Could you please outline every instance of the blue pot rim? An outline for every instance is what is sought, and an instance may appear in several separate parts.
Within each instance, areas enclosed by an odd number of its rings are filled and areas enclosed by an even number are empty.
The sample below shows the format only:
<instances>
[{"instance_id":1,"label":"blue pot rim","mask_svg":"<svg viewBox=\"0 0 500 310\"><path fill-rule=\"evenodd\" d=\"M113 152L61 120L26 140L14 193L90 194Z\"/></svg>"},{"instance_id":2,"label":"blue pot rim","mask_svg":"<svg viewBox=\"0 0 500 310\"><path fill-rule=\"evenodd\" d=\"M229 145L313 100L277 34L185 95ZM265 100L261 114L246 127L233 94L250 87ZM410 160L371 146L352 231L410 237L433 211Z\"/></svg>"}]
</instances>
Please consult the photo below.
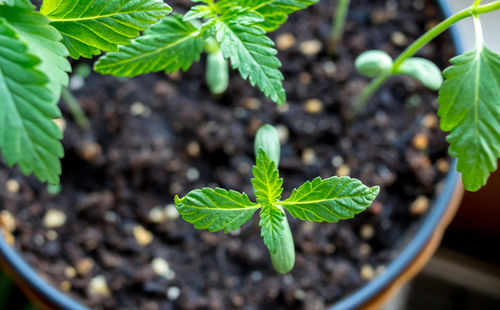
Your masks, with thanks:
<instances>
[{"instance_id":1,"label":"blue pot rim","mask_svg":"<svg viewBox=\"0 0 500 310\"><path fill-rule=\"evenodd\" d=\"M345 310L358 308L376 296L387 287L407 268L423 249L429 240L449 206L458 183L460 181L460 177L456 170L456 160L454 160L451 166L450 171L446 179L444 190L440 194L433 207L415 236L395 260L391 262L385 272L353 294L346 297L329 309L331 310ZM82 305L70 297L64 294L55 288L39 276L33 268L25 262L23 258L11 247L0 234L0 254L2 258L19 278L50 305L53 305L61 309L82 310L88 310L88 308ZM463 53L463 47L462 42L458 34L458 31L454 25L451 30L453 40L458 54ZM436 0L445 16L450 16L451 11L446 0Z\"/></svg>"}]
</instances>

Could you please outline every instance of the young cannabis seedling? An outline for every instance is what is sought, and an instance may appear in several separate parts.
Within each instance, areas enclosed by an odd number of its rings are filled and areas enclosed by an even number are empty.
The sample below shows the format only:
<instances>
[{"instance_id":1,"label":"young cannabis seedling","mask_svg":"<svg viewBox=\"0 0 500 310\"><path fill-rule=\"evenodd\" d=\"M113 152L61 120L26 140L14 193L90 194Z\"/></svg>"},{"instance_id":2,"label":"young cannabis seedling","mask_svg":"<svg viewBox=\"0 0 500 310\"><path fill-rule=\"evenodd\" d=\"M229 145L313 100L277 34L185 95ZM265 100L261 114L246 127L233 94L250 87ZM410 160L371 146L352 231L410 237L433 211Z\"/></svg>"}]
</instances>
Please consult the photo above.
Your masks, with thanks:
<instances>
[{"instance_id":1,"label":"young cannabis seedling","mask_svg":"<svg viewBox=\"0 0 500 310\"><path fill-rule=\"evenodd\" d=\"M170 7L161 0L78 0L44 0L39 13L29 0L0 0L0 147L2 155L9 167L17 164L22 172L27 175L32 173L43 182L58 184L61 167L59 160L63 155L63 149L61 145L62 133L53 120L62 116L57 104L61 95L62 88L68 85L68 72L72 71L67 56L77 59L81 57L89 58L100 53L118 51L118 45L130 44L130 40L171 11Z\"/></svg>"},{"instance_id":2,"label":"young cannabis seedling","mask_svg":"<svg viewBox=\"0 0 500 310\"><path fill-rule=\"evenodd\" d=\"M261 234L269 251L274 268L281 273L287 273L293 268L295 260L294 242L285 212L286 209L294 218L317 222L336 222L342 219L348 219L361 212L371 205L379 193L379 186L370 188L364 185L360 181L346 177L332 177L324 180L319 177L310 182L308 181L297 189L293 190L291 196L285 200L281 200L283 179L279 178L278 166L280 157L280 145L278 135L274 127L265 124L258 132L255 139L256 164L253 168L254 178L251 180L258 203L251 202L247 194L219 188L213 189L209 188L197 189L190 192L183 198L175 197L175 206L184 219L193 224L196 229L207 229L211 232L224 230L225 234L231 230L235 230L251 219L255 212L259 209Z\"/></svg>"},{"instance_id":3,"label":"young cannabis seedling","mask_svg":"<svg viewBox=\"0 0 500 310\"><path fill-rule=\"evenodd\" d=\"M204 50L208 53L207 66L207 83L213 93L223 93L227 87L228 79L227 59L231 61L232 68L238 70L243 79L248 79L251 85L256 86L268 97L277 104L282 104L286 101L285 91L282 84L283 76L278 69L281 65L277 57L273 41L266 36L267 32L274 31L287 20L288 15L316 3L318 0L198 0L193 2L204 3L195 6L183 16L178 14L166 17L146 31L143 36L127 46L120 46L119 51L107 54L95 64L95 70L100 73L131 77L146 73L162 71L170 73L181 69L185 71L196 61Z\"/></svg>"},{"instance_id":4,"label":"young cannabis seedling","mask_svg":"<svg viewBox=\"0 0 500 310\"><path fill-rule=\"evenodd\" d=\"M424 34L406 49L395 61L383 51L369 51L359 56L356 65L360 73L366 76L375 78L360 96L354 108L354 114L358 113L370 98L390 77L400 74L408 74L419 80L428 88L439 91L439 107L438 114L441 118L441 129L450 133L446 138L450 144L449 153L458 159L457 170L462 173L465 188L470 191L476 191L486 184L491 172L497 170L497 160L500 156L500 56L487 48L483 42L482 28L479 15L500 9L500 1L493 1L487 4L481 5L481 0L475 0L472 6L451 16ZM476 35L476 49L451 59L452 66L443 71L444 80L438 67L428 60L413 57L419 50L433 39L459 21L468 17L473 18Z\"/></svg>"}]
</instances>

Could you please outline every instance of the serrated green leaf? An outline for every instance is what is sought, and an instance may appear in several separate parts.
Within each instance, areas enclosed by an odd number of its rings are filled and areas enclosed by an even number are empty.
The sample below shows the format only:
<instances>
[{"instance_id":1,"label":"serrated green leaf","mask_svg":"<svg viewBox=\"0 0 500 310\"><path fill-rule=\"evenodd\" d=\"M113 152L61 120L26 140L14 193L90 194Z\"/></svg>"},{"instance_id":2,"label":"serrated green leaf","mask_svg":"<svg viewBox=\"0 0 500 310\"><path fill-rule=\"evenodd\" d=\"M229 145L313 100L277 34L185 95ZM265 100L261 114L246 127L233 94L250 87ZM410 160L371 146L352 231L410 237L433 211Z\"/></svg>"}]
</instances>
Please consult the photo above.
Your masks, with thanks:
<instances>
[{"instance_id":1,"label":"serrated green leaf","mask_svg":"<svg viewBox=\"0 0 500 310\"><path fill-rule=\"evenodd\" d=\"M235 230L249 220L253 215L261 206L251 202L246 194L241 194L235 191L229 191L219 188L214 189L206 188L194 190L189 193L183 198L175 197L175 206L178 211L186 221L193 224L196 229L207 229L211 232L223 230L227 233L231 230Z\"/></svg>"},{"instance_id":2,"label":"serrated green leaf","mask_svg":"<svg viewBox=\"0 0 500 310\"><path fill-rule=\"evenodd\" d=\"M29 54L27 45L21 41L13 29L4 18L0 18L0 146L2 154L8 165L12 166L17 163L22 172L27 175L32 173L43 182L47 181L54 184L58 184L61 171L59 158L63 156L63 149L59 141L63 137L57 125L51 120L60 116L60 112L54 103L50 90L46 87L49 79L36 68L41 61L33 55Z\"/></svg>"},{"instance_id":3,"label":"serrated green leaf","mask_svg":"<svg viewBox=\"0 0 500 310\"><path fill-rule=\"evenodd\" d=\"M283 211L278 207L269 203L268 205L264 205L260 213L260 220L259 224L261 228L261 237L263 237L264 242L272 254L276 253L279 247L282 242L284 227L283 222L285 215Z\"/></svg>"},{"instance_id":4,"label":"serrated green leaf","mask_svg":"<svg viewBox=\"0 0 500 310\"><path fill-rule=\"evenodd\" d=\"M28 0L2 0L4 1L0 1L0 4L5 3L6 5L13 6L20 8L29 9L33 9L34 7L34 5Z\"/></svg>"},{"instance_id":5,"label":"serrated green leaf","mask_svg":"<svg viewBox=\"0 0 500 310\"><path fill-rule=\"evenodd\" d=\"M412 57L404 61L400 66L397 73L409 75L416 79L420 81L423 85L432 90L439 90L443 83L443 77L440 69L432 62L424 58Z\"/></svg>"},{"instance_id":6,"label":"serrated green leaf","mask_svg":"<svg viewBox=\"0 0 500 310\"><path fill-rule=\"evenodd\" d=\"M255 21L261 20L258 15L250 13L242 13L236 14L230 10L223 16L215 20L215 36L220 45L225 58L230 58L233 69L238 69L241 75L244 79L248 78L252 86L257 85L262 92L273 101L279 104L284 104L286 97L285 91L282 84L283 76L278 68L282 65L276 56L277 51L273 48L274 44L265 34L261 28L255 25Z\"/></svg>"},{"instance_id":7,"label":"serrated green leaf","mask_svg":"<svg viewBox=\"0 0 500 310\"><path fill-rule=\"evenodd\" d=\"M58 103L61 92L61 87L68 85L68 72L72 71L69 61L67 60L68 52L64 45L60 42L62 37L58 31L50 25L47 17L33 10L22 9L18 8L0 7L0 17L6 18L19 37L28 45L29 53L35 55L42 61L37 68L49 78L49 82L47 86L50 90L52 94L54 104Z\"/></svg>"},{"instance_id":8,"label":"serrated green leaf","mask_svg":"<svg viewBox=\"0 0 500 310\"><path fill-rule=\"evenodd\" d=\"M486 183L491 171L497 170L497 159L500 155L500 56L485 47L480 50L472 51L456 57L451 60L452 66L444 70L445 81L439 93L439 106L438 114L441 118L441 127L443 131L450 131L447 140L450 144L449 153L458 159L457 170L462 173L465 188L470 191L476 191Z\"/></svg>"},{"instance_id":9,"label":"serrated green leaf","mask_svg":"<svg viewBox=\"0 0 500 310\"><path fill-rule=\"evenodd\" d=\"M184 22L181 15L175 15L166 17L146 31L143 36L133 41L131 45L125 46L121 46L118 52L109 53L99 59L95 66L95 71L105 74L112 74L116 76L135 76L145 73L163 71L170 72L174 72L180 69L186 70L191 66L194 61L198 61L203 50L204 39L196 37L198 30L189 22Z\"/></svg>"},{"instance_id":10,"label":"serrated green leaf","mask_svg":"<svg viewBox=\"0 0 500 310\"><path fill-rule=\"evenodd\" d=\"M63 35L63 42L69 50L71 57L77 59L83 57L90 58L94 55L99 55L101 51L108 52L118 51L118 44L125 45L130 44L130 39L139 36L140 32L146 29L170 12L171 8L161 0L44 0L41 10L41 13L49 17L52 25L58 29Z\"/></svg>"},{"instance_id":11,"label":"serrated green leaf","mask_svg":"<svg viewBox=\"0 0 500 310\"><path fill-rule=\"evenodd\" d=\"M256 161L256 165L252 169L254 177L251 181L254 188L254 193L257 198L257 202L264 206L278 202L283 191L282 185L283 183L283 179L279 178L279 173L274 162L270 160L265 152L260 148Z\"/></svg>"},{"instance_id":12,"label":"serrated green leaf","mask_svg":"<svg viewBox=\"0 0 500 310\"><path fill-rule=\"evenodd\" d=\"M311 182L307 182L293 191L291 197L280 203L293 217L305 220L319 222L336 222L342 219L350 219L370 206L377 196L379 192L379 186L370 188L364 185L358 180L347 177L334 177L323 180L318 177Z\"/></svg>"},{"instance_id":13,"label":"serrated green leaf","mask_svg":"<svg viewBox=\"0 0 500 310\"><path fill-rule=\"evenodd\" d=\"M209 6L205 5L198 5L193 7L184 15L183 20L185 21L189 21L195 19L203 19L213 14L213 13Z\"/></svg>"},{"instance_id":14,"label":"serrated green leaf","mask_svg":"<svg viewBox=\"0 0 500 310\"><path fill-rule=\"evenodd\" d=\"M295 12L306 8L318 2L318 0L242 0L233 0L234 4L257 12L263 16L264 20L258 23L258 26L265 30L266 32L270 32L276 30L284 23L285 23L289 15Z\"/></svg>"}]
</instances>

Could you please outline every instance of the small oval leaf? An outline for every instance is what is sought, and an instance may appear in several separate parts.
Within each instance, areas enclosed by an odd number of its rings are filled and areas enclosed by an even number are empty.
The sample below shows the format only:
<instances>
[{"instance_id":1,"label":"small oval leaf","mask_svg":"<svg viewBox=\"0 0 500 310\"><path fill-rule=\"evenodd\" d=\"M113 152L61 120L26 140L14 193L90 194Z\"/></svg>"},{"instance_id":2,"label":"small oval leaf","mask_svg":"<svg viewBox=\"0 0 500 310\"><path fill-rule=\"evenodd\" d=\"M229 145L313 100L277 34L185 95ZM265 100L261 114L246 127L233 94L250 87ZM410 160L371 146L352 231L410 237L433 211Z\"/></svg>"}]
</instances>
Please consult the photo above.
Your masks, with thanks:
<instances>
[{"instance_id":1,"label":"small oval leaf","mask_svg":"<svg viewBox=\"0 0 500 310\"><path fill-rule=\"evenodd\" d=\"M224 93L227 89L229 80L228 63L224 58L220 50L214 53L209 53L207 59L206 80L210 90L212 94L216 95Z\"/></svg>"},{"instance_id":2,"label":"small oval leaf","mask_svg":"<svg viewBox=\"0 0 500 310\"><path fill-rule=\"evenodd\" d=\"M356 59L355 64L357 70L361 74L367 77L374 77L379 75L383 73L387 73L391 71L393 66L393 61L391 57L386 53L382 51L376 50L372 50L363 53Z\"/></svg>"},{"instance_id":3,"label":"small oval leaf","mask_svg":"<svg viewBox=\"0 0 500 310\"><path fill-rule=\"evenodd\" d=\"M276 167L280 166L279 165L280 157L280 147L281 147L278 133L276 129L272 125L266 124L261 127L258 131L256 135L254 145L254 149L256 157L258 157L259 151L261 149L265 152L268 157L274 162Z\"/></svg>"},{"instance_id":4,"label":"small oval leaf","mask_svg":"<svg viewBox=\"0 0 500 310\"><path fill-rule=\"evenodd\" d=\"M415 58L410 58L403 62L399 68L397 73L410 75L421 82L425 86L433 90L439 90L443 82L443 77L440 69L432 62L426 59L414 57Z\"/></svg>"}]
</instances>

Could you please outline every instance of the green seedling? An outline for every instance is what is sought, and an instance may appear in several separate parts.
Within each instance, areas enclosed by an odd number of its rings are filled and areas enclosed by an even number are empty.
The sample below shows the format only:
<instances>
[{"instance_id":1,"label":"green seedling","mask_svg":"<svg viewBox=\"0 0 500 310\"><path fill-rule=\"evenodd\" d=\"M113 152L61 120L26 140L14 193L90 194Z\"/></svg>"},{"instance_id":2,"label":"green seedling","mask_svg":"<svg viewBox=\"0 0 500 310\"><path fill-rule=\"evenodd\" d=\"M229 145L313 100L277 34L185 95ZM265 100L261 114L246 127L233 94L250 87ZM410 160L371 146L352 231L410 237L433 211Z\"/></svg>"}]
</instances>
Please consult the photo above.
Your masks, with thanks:
<instances>
[{"instance_id":1,"label":"green seedling","mask_svg":"<svg viewBox=\"0 0 500 310\"><path fill-rule=\"evenodd\" d=\"M88 121L72 95L64 88L68 86L68 73L72 70L67 56L74 59L89 58L107 52L95 65L96 71L117 76L134 76L144 73L159 71L173 72L181 69L186 71L204 50L208 53L206 79L210 90L216 94L224 92L228 83L228 60L234 69L238 69L242 77L258 87L274 102L282 105L285 101L285 92L282 84L283 76L278 69L281 65L272 41L265 34L275 30L286 21L289 14L314 4L318 0L203 0L203 4L194 6L185 16L177 15L166 16L173 10L161 0L136 0L132 1L114 0L44 0L39 12L28 0L0 0L0 148L4 159L9 166L17 165L25 175L33 174L43 182L58 184L61 171L60 159L64 154L60 141L63 135L53 120L62 116L57 104L62 95L76 121L84 128L88 126Z\"/></svg>"},{"instance_id":2,"label":"green seedling","mask_svg":"<svg viewBox=\"0 0 500 310\"><path fill-rule=\"evenodd\" d=\"M293 217L302 220L317 222L337 222L343 219L349 219L360 213L372 204L379 192L379 186L370 188L364 185L358 180L347 177L333 177L326 179L317 178L312 181L308 181L298 188L294 190L288 199L281 200L283 180L279 176L280 145L278 135L274 127L265 124L258 132L255 139L255 146L256 164L253 168L253 176L252 183L257 203L252 202L247 194L219 188L213 189L209 188L197 189L190 192L183 198L175 197L175 206L184 219L199 229L206 229L211 232L222 231L227 232L237 229L252 218L259 209L261 234L270 253L272 264L278 273L287 273L293 268L295 260L295 252L293 239L285 210Z\"/></svg>"},{"instance_id":3,"label":"green seedling","mask_svg":"<svg viewBox=\"0 0 500 310\"><path fill-rule=\"evenodd\" d=\"M0 148L4 159L9 166L17 165L25 175L33 174L40 180L54 185L58 184L61 171L60 159L64 154L61 144L62 132L52 120L60 117L61 113L57 105L62 93L77 122L83 127L87 126L86 118L75 100L65 88L68 84L68 72L72 71L67 56L76 59L83 57L89 58L102 52L118 51L118 45L127 45L144 30L172 11L162 0L137 0L133 1L111 0L44 0L40 12L27 0L0 0Z\"/></svg>"},{"instance_id":4,"label":"green seedling","mask_svg":"<svg viewBox=\"0 0 500 310\"><path fill-rule=\"evenodd\" d=\"M446 139L450 144L449 153L458 159L457 170L462 173L463 182L467 190L476 191L486 184L491 172L497 170L497 160L500 156L500 56L484 46L482 28L479 15L500 10L500 1L493 1L487 4L481 5L481 0L476 0L473 5L451 16L424 34L412 44L398 57L393 61L389 55L381 51L368 51L358 57L356 67L361 74L374 78L358 99L353 108L353 115L358 114L377 90L392 76L403 74L414 77L431 90L439 90L439 107L438 114L441 118L441 130L450 132ZM476 49L451 59L452 66L442 72L436 65L425 59L413 57L418 51L436 37L458 22L469 17L473 18L476 36Z\"/></svg>"},{"instance_id":5,"label":"green seedling","mask_svg":"<svg viewBox=\"0 0 500 310\"><path fill-rule=\"evenodd\" d=\"M169 73L181 70L187 71L194 62L199 60L203 51L208 52L206 75L207 83L213 94L220 94L226 90L228 81L228 61L230 60L232 68L238 70L243 79L248 79L252 86L257 86L265 95L278 104L283 104L287 98L282 84L283 76L278 68L282 65L276 56L277 52L273 41L267 37L266 33L278 29L281 24L285 22L289 14L307 7L317 2L317 0L273 0L269 1L251 0L201 0L194 2L202 3L193 7L184 16L176 14L164 18L145 32L143 36L127 46L121 46L119 51L107 54L95 64L95 70L100 73L131 77L146 73L162 71Z\"/></svg>"}]
</instances>

